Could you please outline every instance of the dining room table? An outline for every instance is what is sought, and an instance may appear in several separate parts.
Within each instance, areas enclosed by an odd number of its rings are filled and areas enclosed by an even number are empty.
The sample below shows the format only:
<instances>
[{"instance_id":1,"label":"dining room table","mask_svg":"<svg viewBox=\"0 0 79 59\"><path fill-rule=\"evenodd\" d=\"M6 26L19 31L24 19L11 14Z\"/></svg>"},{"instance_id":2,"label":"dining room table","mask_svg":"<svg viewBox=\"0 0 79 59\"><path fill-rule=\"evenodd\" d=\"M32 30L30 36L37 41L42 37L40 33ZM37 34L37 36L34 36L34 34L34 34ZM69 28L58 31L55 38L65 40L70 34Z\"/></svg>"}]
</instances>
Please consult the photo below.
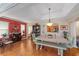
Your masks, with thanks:
<instances>
[{"instance_id":1,"label":"dining room table","mask_svg":"<svg viewBox=\"0 0 79 59\"><path fill-rule=\"evenodd\" d=\"M36 43L36 49L37 49L41 46L42 49L42 46L46 46L54 48L57 48L58 50L58 55L59 55L63 56L64 50L68 50L66 49L71 47L70 46L68 40L63 37L58 36L60 37L55 37L55 38L51 36L52 37L44 36L40 36L35 38L36 40L35 45ZM39 45L40 45L40 46L39 47Z\"/></svg>"}]
</instances>

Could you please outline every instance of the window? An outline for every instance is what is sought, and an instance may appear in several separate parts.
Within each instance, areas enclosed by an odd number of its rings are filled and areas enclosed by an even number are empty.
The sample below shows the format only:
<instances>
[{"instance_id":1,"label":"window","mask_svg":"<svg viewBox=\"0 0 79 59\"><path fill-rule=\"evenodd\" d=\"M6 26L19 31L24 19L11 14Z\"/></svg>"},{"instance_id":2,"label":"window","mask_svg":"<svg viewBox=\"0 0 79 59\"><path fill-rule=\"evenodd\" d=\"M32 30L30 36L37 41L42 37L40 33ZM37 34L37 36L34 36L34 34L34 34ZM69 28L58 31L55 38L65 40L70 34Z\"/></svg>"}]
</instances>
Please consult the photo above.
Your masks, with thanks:
<instances>
[{"instance_id":1,"label":"window","mask_svg":"<svg viewBox=\"0 0 79 59\"><path fill-rule=\"evenodd\" d=\"M29 35L32 31L32 26L30 25L28 25L28 33Z\"/></svg>"},{"instance_id":2,"label":"window","mask_svg":"<svg viewBox=\"0 0 79 59\"><path fill-rule=\"evenodd\" d=\"M7 34L8 36L8 29L9 23L8 22L0 21L0 38L1 38L3 34Z\"/></svg>"},{"instance_id":3,"label":"window","mask_svg":"<svg viewBox=\"0 0 79 59\"><path fill-rule=\"evenodd\" d=\"M21 24L21 33L22 35L24 30L25 32L25 25L23 24Z\"/></svg>"}]
</instances>

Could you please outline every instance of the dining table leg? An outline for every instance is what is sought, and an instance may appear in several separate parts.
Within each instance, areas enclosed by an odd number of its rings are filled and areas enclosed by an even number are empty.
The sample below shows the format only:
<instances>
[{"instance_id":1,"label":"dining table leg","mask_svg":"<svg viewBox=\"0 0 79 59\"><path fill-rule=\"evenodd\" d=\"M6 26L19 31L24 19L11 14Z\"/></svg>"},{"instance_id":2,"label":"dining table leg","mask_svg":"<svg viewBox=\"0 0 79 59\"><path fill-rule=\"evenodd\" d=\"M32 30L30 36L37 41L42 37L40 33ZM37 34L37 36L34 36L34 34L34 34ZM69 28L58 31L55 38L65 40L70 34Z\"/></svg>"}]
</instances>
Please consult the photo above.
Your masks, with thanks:
<instances>
[{"instance_id":1,"label":"dining table leg","mask_svg":"<svg viewBox=\"0 0 79 59\"><path fill-rule=\"evenodd\" d=\"M38 50L39 46L40 45L36 44L36 50Z\"/></svg>"},{"instance_id":2,"label":"dining table leg","mask_svg":"<svg viewBox=\"0 0 79 59\"><path fill-rule=\"evenodd\" d=\"M58 55L63 56L63 49L58 48Z\"/></svg>"},{"instance_id":3,"label":"dining table leg","mask_svg":"<svg viewBox=\"0 0 79 59\"><path fill-rule=\"evenodd\" d=\"M40 49L42 49L42 45L40 45Z\"/></svg>"}]
</instances>

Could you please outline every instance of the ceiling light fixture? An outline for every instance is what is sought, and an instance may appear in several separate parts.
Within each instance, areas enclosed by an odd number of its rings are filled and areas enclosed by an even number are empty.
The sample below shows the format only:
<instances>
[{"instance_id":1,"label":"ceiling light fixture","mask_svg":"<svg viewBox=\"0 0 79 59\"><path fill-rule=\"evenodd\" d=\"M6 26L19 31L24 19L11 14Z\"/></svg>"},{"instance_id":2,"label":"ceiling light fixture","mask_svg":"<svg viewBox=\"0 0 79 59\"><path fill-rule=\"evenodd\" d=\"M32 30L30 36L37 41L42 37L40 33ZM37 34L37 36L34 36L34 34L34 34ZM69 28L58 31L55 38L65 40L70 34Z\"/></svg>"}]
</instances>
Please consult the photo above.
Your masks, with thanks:
<instances>
[{"instance_id":1,"label":"ceiling light fixture","mask_svg":"<svg viewBox=\"0 0 79 59\"><path fill-rule=\"evenodd\" d=\"M49 23L48 21L47 26L52 26L53 24L51 21L50 16L50 12L51 8L47 9L49 10Z\"/></svg>"}]
</instances>

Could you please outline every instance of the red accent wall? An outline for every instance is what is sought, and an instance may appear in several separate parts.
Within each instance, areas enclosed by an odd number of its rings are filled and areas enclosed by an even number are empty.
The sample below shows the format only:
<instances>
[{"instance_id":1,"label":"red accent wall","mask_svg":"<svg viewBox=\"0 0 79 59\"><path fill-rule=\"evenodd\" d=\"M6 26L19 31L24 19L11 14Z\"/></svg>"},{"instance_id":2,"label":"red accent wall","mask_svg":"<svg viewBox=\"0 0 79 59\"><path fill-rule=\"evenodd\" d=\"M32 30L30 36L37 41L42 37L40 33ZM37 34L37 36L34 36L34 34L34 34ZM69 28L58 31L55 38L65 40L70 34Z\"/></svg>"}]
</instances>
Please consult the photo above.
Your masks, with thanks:
<instances>
[{"instance_id":1,"label":"red accent wall","mask_svg":"<svg viewBox=\"0 0 79 59\"><path fill-rule=\"evenodd\" d=\"M25 32L26 34L26 29L27 23L22 22L13 20L12 19L4 18L0 17L0 21L10 22L9 23L9 33L13 32L13 27L16 26L18 27L18 31L21 32L21 24L24 24L25 26Z\"/></svg>"}]
</instances>

